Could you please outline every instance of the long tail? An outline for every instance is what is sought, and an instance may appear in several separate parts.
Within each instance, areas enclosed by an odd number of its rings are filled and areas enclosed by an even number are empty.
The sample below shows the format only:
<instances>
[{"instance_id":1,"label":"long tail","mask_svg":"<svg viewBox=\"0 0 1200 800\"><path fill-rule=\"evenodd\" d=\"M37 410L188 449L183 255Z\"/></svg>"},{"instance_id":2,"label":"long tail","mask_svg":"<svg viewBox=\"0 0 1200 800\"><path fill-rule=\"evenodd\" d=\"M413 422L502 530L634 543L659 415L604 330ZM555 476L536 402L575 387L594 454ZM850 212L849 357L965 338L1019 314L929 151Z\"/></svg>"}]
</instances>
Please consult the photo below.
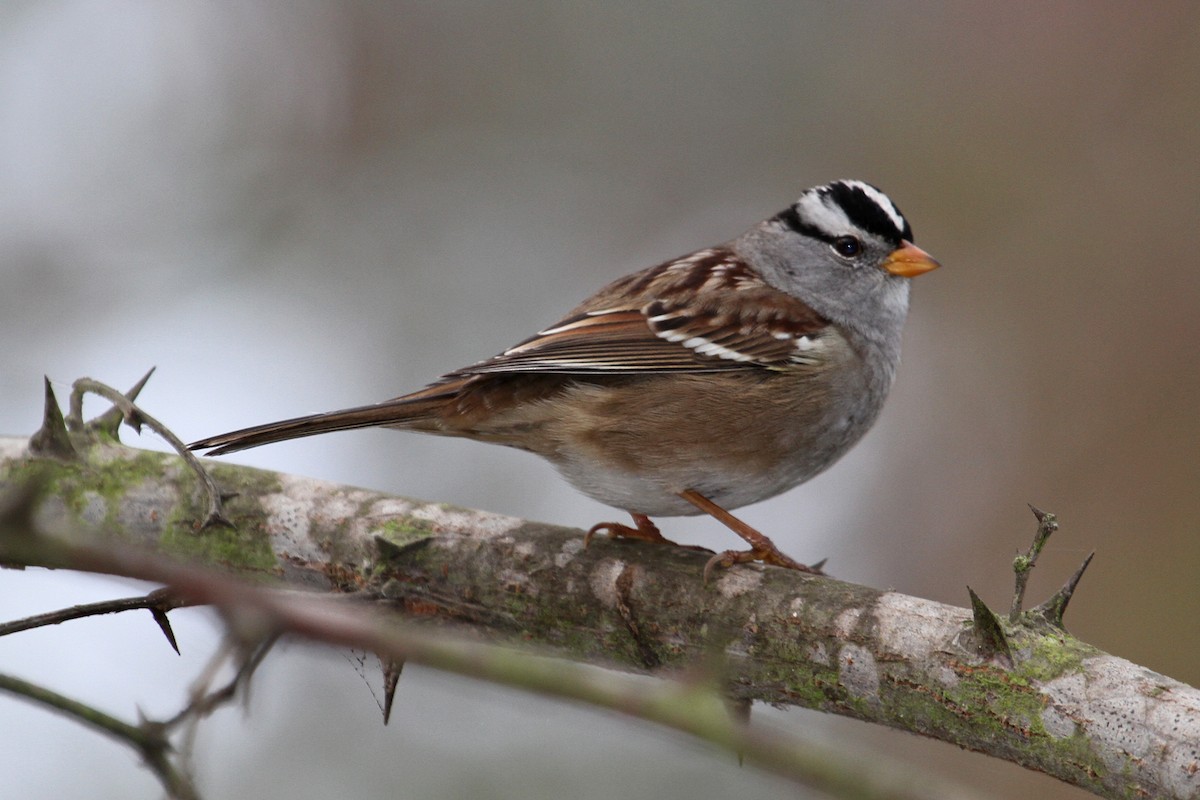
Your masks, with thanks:
<instances>
[{"instance_id":1,"label":"long tail","mask_svg":"<svg viewBox=\"0 0 1200 800\"><path fill-rule=\"evenodd\" d=\"M380 403L263 424L202 439L187 445L190 450L212 450L207 455L213 456L222 455L271 443L330 432L380 426L411 424L415 429L423 427L420 423L425 420L432 420L438 406L445 402L445 394L424 391Z\"/></svg>"}]
</instances>

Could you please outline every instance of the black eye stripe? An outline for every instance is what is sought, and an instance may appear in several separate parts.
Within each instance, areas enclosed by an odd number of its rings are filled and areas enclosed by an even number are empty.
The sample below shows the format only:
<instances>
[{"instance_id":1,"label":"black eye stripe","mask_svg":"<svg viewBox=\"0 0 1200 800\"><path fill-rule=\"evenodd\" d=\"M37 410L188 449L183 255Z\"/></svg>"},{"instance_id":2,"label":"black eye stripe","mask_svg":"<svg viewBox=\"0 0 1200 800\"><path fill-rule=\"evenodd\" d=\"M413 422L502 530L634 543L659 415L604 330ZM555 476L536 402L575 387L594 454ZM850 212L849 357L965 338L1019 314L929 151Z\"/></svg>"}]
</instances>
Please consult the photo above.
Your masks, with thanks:
<instances>
[{"instance_id":1,"label":"black eye stripe","mask_svg":"<svg viewBox=\"0 0 1200 800\"><path fill-rule=\"evenodd\" d=\"M785 227L799 233L809 233L805 225L800 218L797 208L793 204L779 213L773 218Z\"/></svg>"},{"instance_id":2,"label":"black eye stripe","mask_svg":"<svg viewBox=\"0 0 1200 800\"><path fill-rule=\"evenodd\" d=\"M776 215L775 219L786 227L796 232L831 244L837 237L831 236L823 230L803 220L798 211L797 207L793 205Z\"/></svg>"}]
</instances>

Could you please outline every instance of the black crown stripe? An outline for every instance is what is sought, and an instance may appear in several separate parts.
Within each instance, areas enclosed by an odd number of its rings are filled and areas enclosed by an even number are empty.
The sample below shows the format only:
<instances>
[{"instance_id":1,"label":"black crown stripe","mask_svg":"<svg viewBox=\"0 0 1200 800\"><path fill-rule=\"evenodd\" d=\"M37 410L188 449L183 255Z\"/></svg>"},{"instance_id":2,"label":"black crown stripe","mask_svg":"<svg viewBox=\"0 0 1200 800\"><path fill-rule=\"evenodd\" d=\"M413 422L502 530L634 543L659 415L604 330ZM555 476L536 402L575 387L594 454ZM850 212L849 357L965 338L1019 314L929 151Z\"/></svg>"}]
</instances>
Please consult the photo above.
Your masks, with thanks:
<instances>
[{"instance_id":1,"label":"black crown stripe","mask_svg":"<svg viewBox=\"0 0 1200 800\"><path fill-rule=\"evenodd\" d=\"M898 229L891 215L884 209L861 188L841 181L836 181L821 189L820 194L830 198L843 209L852 223L866 231L898 244L901 239L912 241L912 230L906 219L903 230Z\"/></svg>"},{"instance_id":2,"label":"black crown stripe","mask_svg":"<svg viewBox=\"0 0 1200 800\"><path fill-rule=\"evenodd\" d=\"M905 219L903 230L898 229L891 215L884 209L860 187L838 181L815 190L823 197L829 198L843 210L852 224L861 229L898 245L901 240L913 241L912 228ZM774 219L793 231L827 242L832 242L836 238L802 218L795 204L775 215ZM903 214L896 210L904 220Z\"/></svg>"}]
</instances>

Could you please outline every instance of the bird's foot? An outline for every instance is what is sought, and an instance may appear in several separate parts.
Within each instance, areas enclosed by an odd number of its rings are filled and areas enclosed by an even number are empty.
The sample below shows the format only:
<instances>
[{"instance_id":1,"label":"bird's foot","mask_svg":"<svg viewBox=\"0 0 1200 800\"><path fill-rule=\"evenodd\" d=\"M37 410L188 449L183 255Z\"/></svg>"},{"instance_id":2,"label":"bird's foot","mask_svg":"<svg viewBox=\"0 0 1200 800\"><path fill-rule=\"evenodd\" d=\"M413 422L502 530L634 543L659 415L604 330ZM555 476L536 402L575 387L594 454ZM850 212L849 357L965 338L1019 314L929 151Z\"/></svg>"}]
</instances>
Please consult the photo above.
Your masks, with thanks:
<instances>
[{"instance_id":1,"label":"bird's foot","mask_svg":"<svg viewBox=\"0 0 1200 800\"><path fill-rule=\"evenodd\" d=\"M714 555L706 564L703 571L703 580L707 584L714 569L727 569L737 564L760 562L815 575L825 575L822 569L825 563L824 559L812 565L807 565L793 559L780 551L772 543L769 549L760 549L754 548L742 551L728 550Z\"/></svg>"},{"instance_id":2,"label":"bird's foot","mask_svg":"<svg viewBox=\"0 0 1200 800\"><path fill-rule=\"evenodd\" d=\"M683 498L721 522L740 536L752 547L748 550L742 551L727 550L714 556L705 564L703 580L707 583L713 568L728 568L736 564L756 561L812 574L823 575L824 560L810 566L797 561L781 552L768 537L694 490L689 490L679 493Z\"/></svg>"},{"instance_id":3,"label":"bird's foot","mask_svg":"<svg viewBox=\"0 0 1200 800\"><path fill-rule=\"evenodd\" d=\"M657 544L661 544L708 553L713 552L706 548L697 546L680 544L663 536L658 528L646 515L631 512L635 527L613 522L604 522L596 524L586 532L584 539L585 549L595 534L603 533L614 538L622 538L637 539Z\"/></svg>"},{"instance_id":4,"label":"bird's foot","mask_svg":"<svg viewBox=\"0 0 1200 800\"><path fill-rule=\"evenodd\" d=\"M585 549L594 535L602 533L614 538L631 538L661 544L677 545L677 543L664 537L656 525L645 515L637 513L631 513L636 528L614 522L601 522L591 527L586 533L584 539Z\"/></svg>"}]
</instances>

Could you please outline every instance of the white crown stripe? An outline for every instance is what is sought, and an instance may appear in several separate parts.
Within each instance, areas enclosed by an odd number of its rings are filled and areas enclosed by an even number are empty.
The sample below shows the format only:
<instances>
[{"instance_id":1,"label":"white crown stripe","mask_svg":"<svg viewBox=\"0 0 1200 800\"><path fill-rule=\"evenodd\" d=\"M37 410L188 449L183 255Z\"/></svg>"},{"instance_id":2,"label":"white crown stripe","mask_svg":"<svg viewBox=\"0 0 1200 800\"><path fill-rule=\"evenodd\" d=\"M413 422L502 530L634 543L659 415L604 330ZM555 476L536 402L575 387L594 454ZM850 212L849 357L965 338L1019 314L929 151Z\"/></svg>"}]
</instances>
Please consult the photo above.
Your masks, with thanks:
<instances>
[{"instance_id":1,"label":"white crown stripe","mask_svg":"<svg viewBox=\"0 0 1200 800\"><path fill-rule=\"evenodd\" d=\"M833 201L819 193L814 192L802 196L798 202L800 216L807 222L817 228L830 237L837 237L856 229L843 209Z\"/></svg>"}]
</instances>

